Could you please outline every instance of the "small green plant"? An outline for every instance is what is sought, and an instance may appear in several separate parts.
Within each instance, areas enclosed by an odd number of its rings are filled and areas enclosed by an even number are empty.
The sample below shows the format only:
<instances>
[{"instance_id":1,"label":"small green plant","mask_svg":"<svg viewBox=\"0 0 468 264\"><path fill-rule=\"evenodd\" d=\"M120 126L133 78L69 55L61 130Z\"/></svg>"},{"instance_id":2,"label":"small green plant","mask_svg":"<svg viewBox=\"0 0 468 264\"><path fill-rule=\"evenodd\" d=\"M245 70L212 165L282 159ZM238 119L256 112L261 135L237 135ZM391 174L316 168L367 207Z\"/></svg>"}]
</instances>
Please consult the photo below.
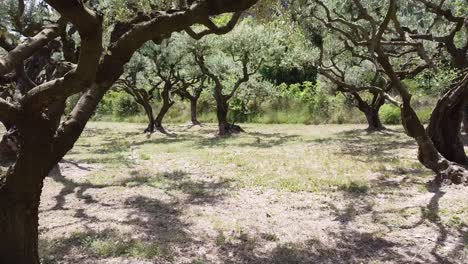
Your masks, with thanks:
<instances>
[{"instance_id":1,"label":"small green plant","mask_svg":"<svg viewBox=\"0 0 468 264\"><path fill-rule=\"evenodd\" d=\"M346 184L339 187L340 190L345 191L350 193L361 194L367 193L369 191L369 187L367 183L361 182L352 181L348 184Z\"/></svg>"}]
</instances>

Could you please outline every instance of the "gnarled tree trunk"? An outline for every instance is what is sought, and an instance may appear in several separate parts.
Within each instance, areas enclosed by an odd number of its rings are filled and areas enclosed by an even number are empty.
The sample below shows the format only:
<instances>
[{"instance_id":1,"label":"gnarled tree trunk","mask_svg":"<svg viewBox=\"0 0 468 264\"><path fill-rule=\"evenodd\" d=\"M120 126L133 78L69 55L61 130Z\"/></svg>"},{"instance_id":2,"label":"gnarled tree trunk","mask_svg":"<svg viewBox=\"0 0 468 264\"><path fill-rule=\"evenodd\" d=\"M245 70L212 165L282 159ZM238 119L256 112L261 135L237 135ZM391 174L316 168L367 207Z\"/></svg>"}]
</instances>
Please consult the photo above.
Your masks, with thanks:
<instances>
[{"instance_id":1,"label":"gnarled tree trunk","mask_svg":"<svg viewBox=\"0 0 468 264\"><path fill-rule=\"evenodd\" d=\"M465 153L461 132L461 124L463 120L465 104L468 94L468 74L465 79L444 95L438 102L431 116L429 125L427 129L428 134L440 154L450 161L465 165L468 165L468 158Z\"/></svg>"},{"instance_id":2,"label":"gnarled tree trunk","mask_svg":"<svg viewBox=\"0 0 468 264\"><path fill-rule=\"evenodd\" d=\"M371 104L368 103L364 100L361 97L356 91L352 95L357 103L357 108L365 114L368 125L367 129L369 132L385 130L386 129L381 122L379 115L380 108L385 102L385 98L378 94L374 94L374 97Z\"/></svg>"},{"instance_id":3,"label":"gnarled tree trunk","mask_svg":"<svg viewBox=\"0 0 468 264\"><path fill-rule=\"evenodd\" d=\"M228 114L229 104L227 99L223 96L215 96L216 101L217 105L217 115L219 131L218 134L222 136L229 135L234 133L238 133L243 132L245 131L239 126L229 123L227 118Z\"/></svg>"},{"instance_id":4,"label":"gnarled tree trunk","mask_svg":"<svg viewBox=\"0 0 468 264\"><path fill-rule=\"evenodd\" d=\"M167 87L167 85L166 85L161 94L163 104L154 122L155 124L155 128L162 133L167 134L167 133L162 124L164 116L165 116L168 111L172 106L175 103L171 100L170 95L170 91L171 87Z\"/></svg>"},{"instance_id":5,"label":"gnarled tree trunk","mask_svg":"<svg viewBox=\"0 0 468 264\"><path fill-rule=\"evenodd\" d=\"M364 113L366 117L367 123L368 121L368 126L367 130L371 132L374 131L379 131L387 129L382 125L379 115L379 110L373 109L371 111L367 112Z\"/></svg>"},{"instance_id":6,"label":"gnarled tree trunk","mask_svg":"<svg viewBox=\"0 0 468 264\"><path fill-rule=\"evenodd\" d=\"M50 127L49 120L36 119L19 125L20 141L19 143L20 147L17 159L15 163L8 171L0 190L0 263L18 263L22 264L39 263L38 248L38 211L42 187L44 178L57 161L52 154L53 149L51 148L54 132Z\"/></svg>"},{"instance_id":7,"label":"gnarled tree trunk","mask_svg":"<svg viewBox=\"0 0 468 264\"><path fill-rule=\"evenodd\" d=\"M419 161L426 167L437 173L436 181L441 182L445 180L458 184L463 183L468 183L468 172L466 168L457 163L449 161L442 156L437 149L421 123L416 113L413 109L408 101L404 101L401 109L402 119L402 123L407 134L415 139L419 147L418 156Z\"/></svg>"},{"instance_id":8,"label":"gnarled tree trunk","mask_svg":"<svg viewBox=\"0 0 468 264\"><path fill-rule=\"evenodd\" d=\"M406 87L401 81L395 72L388 57L380 45L376 50L379 62L392 81L394 86L398 91L402 99L401 111L402 123L405 129L407 135L415 139L419 149L418 158L421 163L422 164L437 174L436 181L438 182L449 181L456 184L464 183L468 183L468 171L466 167L458 163L452 162L448 160L441 155L431 139L419 118L411 105L411 95Z\"/></svg>"}]
</instances>

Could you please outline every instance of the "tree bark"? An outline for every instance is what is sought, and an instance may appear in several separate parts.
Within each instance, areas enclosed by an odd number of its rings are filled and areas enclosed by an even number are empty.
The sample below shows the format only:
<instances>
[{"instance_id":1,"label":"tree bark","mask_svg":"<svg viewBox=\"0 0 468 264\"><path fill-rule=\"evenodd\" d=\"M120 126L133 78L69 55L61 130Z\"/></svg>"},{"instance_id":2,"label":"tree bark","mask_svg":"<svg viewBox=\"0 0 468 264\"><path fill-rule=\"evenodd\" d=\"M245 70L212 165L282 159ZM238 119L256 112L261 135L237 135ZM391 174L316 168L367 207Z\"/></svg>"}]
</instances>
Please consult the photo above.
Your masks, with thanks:
<instances>
[{"instance_id":1,"label":"tree bark","mask_svg":"<svg viewBox=\"0 0 468 264\"><path fill-rule=\"evenodd\" d=\"M145 130L144 133L154 133L155 129L155 123L153 111L152 106L148 103L144 103L143 106L148 119L148 126Z\"/></svg>"},{"instance_id":2,"label":"tree bark","mask_svg":"<svg viewBox=\"0 0 468 264\"><path fill-rule=\"evenodd\" d=\"M22 198L7 194L5 191L0 191L0 234L1 238L0 243L0 263L5 263L32 264L39 263L38 248L38 212L40 191L29 193Z\"/></svg>"},{"instance_id":3,"label":"tree bark","mask_svg":"<svg viewBox=\"0 0 468 264\"><path fill-rule=\"evenodd\" d=\"M240 126L229 123L227 118L229 106L228 100L222 97L215 96L216 101L217 105L217 113L218 125L219 129L218 134L221 136L226 136L235 133L245 132L244 131Z\"/></svg>"},{"instance_id":4,"label":"tree bark","mask_svg":"<svg viewBox=\"0 0 468 264\"><path fill-rule=\"evenodd\" d=\"M404 102L401 109L402 115L402 123L407 134L415 139L418 145L418 159L423 165L437 174L436 181L439 182L447 181L457 184L468 183L468 172L466 167L454 162L449 161L440 154L436 147L424 128L417 115L408 102Z\"/></svg>"},{"instance_id":5,"label":"tree bark","mask_svg":"<svg viewBox=\"0 0 468 264\"><path fill-rule=\"evenodd\" d=\"M163 119L170 108L171 108L174 103L170 98L170 87L165 87L162 92L161 95L163 103L163 104L155 120L155 128L162 133L167 134L167 133L162 124L163 120Z\"/></svg>"},{"instance_id":6,"label":"tree bark","mask_svg":"<svg viewBox=\"0 0 468 264\"><path fill-rule=\"evenodd\" d=\"M194 97L190 99L191 118L191 121L192 125L201 125L197 118L197 106L198 98Z\"/></svg>"},{"instance_id":7,"label":"tree bark","mask_svg":"<svg viewBox=\"0 0 468 264\"><path fill-rule=\"evenodd\" d=\"M370 132L385 130L386 129L382 124L379 116L379 112L381 107L385 102L385 98L379 94L375 93L371 104L362 99L360 95L356 92L351 93L351 94L357 103L357 108L365 114L367 122L368 122L368 126L367 130Z\"/></svg>"},{"instance_id":8,"label":"tree bark","mask_svg":"<svg viewBox=\"0 0 468 264\"><path fill-rule=\"evenodd\" d=\"M401 110L402 124L407 135L414 138L419 147L418 158L421 163L426 167L436 173L436 182L440 183L447 181L457 184L463 183L468 184L468 168L462 165L448 160L441 155L431 139L419 118L411 105L411 95L406 87L401 81L395 72L388 57L382 47L378 46L376 50L378 57L377 57L380 64L391 79L395 88L399 93L402 99Z\"/></svg>"},{"instance_id":9,"label":"tree bark","mask_svg":"<svg viewBox=\"0 0 468 264\"><path fill-rule=\"evenodd\" d=\"M464 110L463 119L463 129L466 134L468 134L468 99L465 103L463 112Z\"/></svg>"},{"instance_id":10,"label":"tree bark","mask_svg":"<svg viewBox=\"0 0 468 264\"><path fill-rule=\"evenodd\" d=\"M53 149L51 146L53 141L54 131L50 129L52 121L40 118L34 120L30 120L18 125L20 136L18 156L14 165L8 171L0 186L0 263L18 263L20 264L39 263L38 248L38 211L43 183L43 179L57 162L59 160L53 154Z\"/></svg>"},{"instance_id":11,"label":"tree bark","mask_svg":"<svg viewBox=\"0 0 468 264\"><path fill-rule=\"evenodd\" d=\"M461 132L461 124L463 120L465 104L468 96L468 74L467 77L460 83L454 87L439 100L431 116L429 125L427 129L428 134L440 154L450 161L465 165L468 165L468 158L465 153Z\"/></svg>"},{"instance_id":12,"label":"tree bark","mask_svg":"<svg viewBox=\"0 0 468 264\"><path fill-rule=\"evenodd\" d=\"M0 142L0 159L2 162L5 161L13 161L16 157L18 149L17 129L13 126L5 125L6 131L2 138Z\"/></svg>"},{"instance_id":13,"label":"tree bark","mask_svg":"<svg viewBox=\"0 0 468 264\"><path fill-rule=\"evenodd\" d=\"M367 130L371 132L375 131L379 131L387 129L382 125L379 115L379 109L371 109L368 111L364 112L366 119L368 123L368 127Z\"/></svg>"}]
</instances>

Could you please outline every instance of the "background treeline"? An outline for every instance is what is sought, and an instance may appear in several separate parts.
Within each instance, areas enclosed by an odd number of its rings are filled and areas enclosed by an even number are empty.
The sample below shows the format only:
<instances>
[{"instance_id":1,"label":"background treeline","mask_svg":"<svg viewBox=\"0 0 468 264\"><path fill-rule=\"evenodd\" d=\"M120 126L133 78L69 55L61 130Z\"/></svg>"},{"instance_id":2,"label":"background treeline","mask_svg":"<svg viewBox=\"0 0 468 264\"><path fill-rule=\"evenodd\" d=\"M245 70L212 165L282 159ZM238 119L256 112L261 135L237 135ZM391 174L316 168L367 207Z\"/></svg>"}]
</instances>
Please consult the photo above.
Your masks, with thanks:
<instances>
[{"instance_id":1,"label":"background treeline","mask_svg":"<svg viewBox=\"0 0 468 264\"><path fill-rule=\"evenodd\" d=\"M149 44L134 56L126 70L127 77L132 70L136 78L134 85L147 91L152 90L153 96L148 102L155 114L159 112L163 104L161 84L155 80L160 79L155 72L168 66L160 61L180 60L173 64L178 74L195 77L199 68L191 57L194 50L204 45L214 49L220 48L239 43L237 36L245 36L246 41L243 45L249 47L259 46L253 41L249 41L249 35L264 35L257 38L269 43L268 49L262 49L263 55L259 54L264 60L257 72L236 91L229 104L228 118L232 123L301 124L325 124L366 123L366 118L356 106L356 99L348 94L340 92L335 85L318 74L317 69L318 50L316 41L321 41L316 28L308 29L297 22L291 22L291 11L286 7L281 7L283 13L265 21L260 19L244 18L236 28L224 38L209 35L197 42L191 41L187 33L177 33L169 40L161 45ZM436 73L428 71L404 80L413 95L414 106L421 120L425 123L429 120L433 106L446 87L459 75L459 71L447 64ZM148 118L143 106L127 91L117 85L104 97L92 119L100 121L146 122ZM187 123L190 119L190 102L176 93L177 85L173 85L170 92L171 105L163 120L168 123ZM213 81L207 80L205 89L201 92L197 105L198 120L203 123L217 123L216 103L213 99ZM399 107L389 104L385 104L378 109L381 121L385 124L399 124L401 120ZM213 68L233 67L234 62L228 60L229 54L210 54L211 51L204 51L212 61ZM232 86L239 70L230 73L220 71L220 75L226 78L227 86ZM355 79L366 79L371 73L353 72L352 64L349 68L351 76L355 75ZM228 23L232 16L224 15L214 20L220 25ZM79 96L69 98L68 108L72 109ZM363 90L360 95L366 100L371 100L372 94ZM148 49L160 49L155 53L148 53Z\"/></svg>"},{"instance_id":2,"label":"background treeline","mask_svg":"<svg viewBox=\"0 0 468 264\"><path fill-rule=\"evenodd\" d=\"M253 101L247 104L240 100L234 99L231 105L230 119L237 123L287 124L349 124L366 123L366 119L353 104L352 100L341 94L333 94L325 87L312 87L316 89L314 93L301 90L299 83L288 86L284 84L276 87L280 93L273 98L269 98L265 101ZM143 108L135 102L131 96L122 91L111 91L102 101L93 119L97 121L109 121L145 123L147 119ZM415 80L413 88L421 93L415 99L416 109L421 119L425 122L429 120L433 105L436 97L431 94L431 90L427 91ZM204 93L200 99L198 110L200 123L217 123L215 111L216 107L211 94ZM166 123L187 123L190 118L190 102L180 100L167 112ZM401 124L400 109L391 105L384 105L380 110L380 116L383 124ZM152 104L157 112L161 106L160 98L156 98Z\"/></svg>"}]
</instances>

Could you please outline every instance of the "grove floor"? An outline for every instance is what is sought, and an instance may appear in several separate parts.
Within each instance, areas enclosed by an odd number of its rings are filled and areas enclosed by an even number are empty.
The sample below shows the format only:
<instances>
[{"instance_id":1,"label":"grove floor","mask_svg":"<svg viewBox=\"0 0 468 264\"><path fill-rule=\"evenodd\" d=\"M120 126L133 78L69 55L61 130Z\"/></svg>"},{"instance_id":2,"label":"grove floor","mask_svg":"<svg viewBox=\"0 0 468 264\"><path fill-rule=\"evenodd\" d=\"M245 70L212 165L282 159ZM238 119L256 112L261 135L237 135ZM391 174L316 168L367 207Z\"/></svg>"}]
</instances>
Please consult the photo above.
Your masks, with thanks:
<instances>
[{"instance_id":1,"label":"grove floor","mask_svg":"<svg viewBox=\"0 0 468 264\"><path fill-rule=\"evenodd\" d=\"M434 177L416 161L416 144L397 127L385 132L369 134L360 125L332 125L316 126L294 125L244 125L247 133L227 138L217 138L215 125L189 128L182 125L168 126L171 135L154 134L150 136L143 134L144 125L120 123L91 123L73 149L45 181L40 210L40 250L43 263L318 263L468 263L468 187L452 186L437 188L427 183Z\"/></svg>"}]
</instances>

